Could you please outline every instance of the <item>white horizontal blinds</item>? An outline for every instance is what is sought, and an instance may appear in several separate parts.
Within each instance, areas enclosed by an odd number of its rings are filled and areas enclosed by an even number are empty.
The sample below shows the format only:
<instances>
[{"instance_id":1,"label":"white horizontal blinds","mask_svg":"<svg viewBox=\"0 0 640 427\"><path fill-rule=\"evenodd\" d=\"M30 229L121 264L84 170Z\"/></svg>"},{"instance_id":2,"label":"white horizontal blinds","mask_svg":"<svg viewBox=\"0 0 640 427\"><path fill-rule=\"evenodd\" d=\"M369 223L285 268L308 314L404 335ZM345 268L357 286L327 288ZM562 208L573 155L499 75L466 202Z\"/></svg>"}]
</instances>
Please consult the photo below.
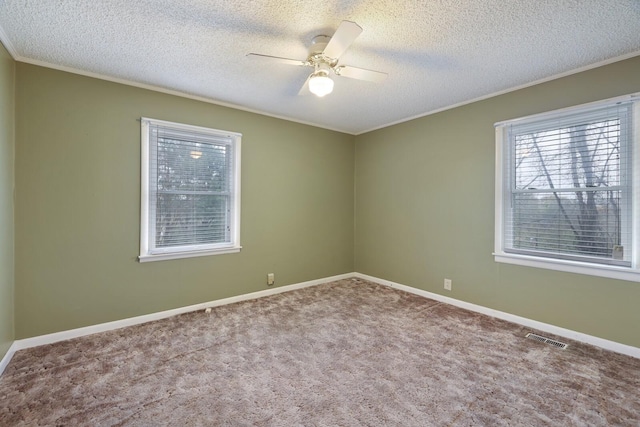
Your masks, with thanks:
<instances>
[{"instance_id":1,"label":"white horizontal blinds","mask_svg":"<svg viewBox=\"0 0 640 427\"><path fill-rule=\"evenodd\" d=\"M505 251L551 257L629 266L631 262L631 228L625 213L629 207L629 132L630 104L618 104L611 106L529 122L510 125L508 131L508 175L510 179L509 193L510 199L505 205Z\"/></svg>"},{"instance_id":2,"label":"white horizontal blinds","mask_svg":"<svg viewBox=\"0 0 640 427\"><path fill-rule=\"evenodd\" d=\"M200 246L209 247L213 244L228 244L231 240L230 220L233 192L233 148L232 139L213 135L152 124L150 128L150 223L153 229L150 235L152 251L162 252L164 248L178 249L185 246L190 250L197 250Z\"/></svg>"}]
</instances>

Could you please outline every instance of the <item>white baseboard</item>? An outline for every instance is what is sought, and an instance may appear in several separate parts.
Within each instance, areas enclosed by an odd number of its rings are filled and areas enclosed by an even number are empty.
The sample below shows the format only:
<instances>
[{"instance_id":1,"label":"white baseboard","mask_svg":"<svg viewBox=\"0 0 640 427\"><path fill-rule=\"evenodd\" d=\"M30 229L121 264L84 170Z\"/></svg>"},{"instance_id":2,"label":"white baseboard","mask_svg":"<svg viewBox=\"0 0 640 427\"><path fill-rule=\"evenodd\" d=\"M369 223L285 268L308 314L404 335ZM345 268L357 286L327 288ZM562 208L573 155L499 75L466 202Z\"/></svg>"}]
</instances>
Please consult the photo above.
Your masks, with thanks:
<instances>
[{"instance_id":1,"label":"white baseboard","mask_svg":"<svg viewBox=\"0 0 640 427\"><path fill-rule=\"evenodd\" d=\"M9 348L7 352L0 361L0 375L3 375L2 374L14 355L17 350L15 342L15 340Z\"/></svg>"},{"instance_id":2,"label":"white baseboard","mask_svg":"<svg viewBox=\"0 0 640 427\"><path fill-rule=\"evenodd\" d=\"M371 276L359 273L344 274L265 290L164 311L85 327L29 338L14 341L8 351L0 362L0 376L17 350L29 348L93 334L154 321L181 314L258 298L353 277L359 278L445 303L528 327L599 347L604 349L631 356L640 359L640 348L634 347L541 322L485 307Z\"/></svg>"},{"instance_id":3,"label":"white baseboard","mask_svg":"<svg viewBox=\"0 0 640 427\"><path fill-rule=\"evenodd\" d=\"M584 343L590 344L600 348L634 357L640 359L640 348L627 345L552 325L474 304L397 283L367 275L359 273L354 273L355 277L408 292L431 299L446 303L465 309L487 315L521 325Z\"/></svg>"},{"instance_id":4,"label":"white baseboard","mask_svg":"<svg viewBox=\"0 0 640 427\"><path fill-rule=\"evenodd\" d=\"M197 304L139 316L60 332L23 339L15 341L12 346L13 352L24 349L53 343L61 341L93 334L154 321L181 314L234 303L242 301L254 299L326 283L347 278L355 277L355 273L347 273L340 275L303 282L232 297ZM12 357L8 357L7 364ZM7 354L13 355L10 350Z\"/></svg>"}]
</instances>

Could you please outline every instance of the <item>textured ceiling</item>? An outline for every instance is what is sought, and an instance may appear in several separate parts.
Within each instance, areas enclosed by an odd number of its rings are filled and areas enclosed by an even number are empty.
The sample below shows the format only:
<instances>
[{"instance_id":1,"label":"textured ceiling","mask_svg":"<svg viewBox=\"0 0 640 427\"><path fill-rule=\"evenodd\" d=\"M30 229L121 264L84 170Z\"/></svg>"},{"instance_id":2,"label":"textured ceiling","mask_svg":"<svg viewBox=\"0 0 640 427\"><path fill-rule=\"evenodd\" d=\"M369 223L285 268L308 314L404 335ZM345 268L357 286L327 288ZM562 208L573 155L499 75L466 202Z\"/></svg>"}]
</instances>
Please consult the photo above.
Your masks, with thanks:
<instances>
[{"instance_id":1,"label":"textured ceiling","mask_svg":"<svg viewBox=\"0 0 640 427\"><path fill-rule=\"evenodd\" d=\"M0 0L0 39L17 60L183 93L218 103L356 134L580 69L640 54L640 0L456 0L422 1L394 0L327 0L323 2L299 0L37 0ZM335 76L335 91L324 98L297 95L312 69L275 63L269 64L245 57L250 52L305 60L312 37L319 34L332 35L342 20L356 21L364 30L340 59L340 63L389 73L384 83L372 83Z\"/></svg>"}]
</instances>

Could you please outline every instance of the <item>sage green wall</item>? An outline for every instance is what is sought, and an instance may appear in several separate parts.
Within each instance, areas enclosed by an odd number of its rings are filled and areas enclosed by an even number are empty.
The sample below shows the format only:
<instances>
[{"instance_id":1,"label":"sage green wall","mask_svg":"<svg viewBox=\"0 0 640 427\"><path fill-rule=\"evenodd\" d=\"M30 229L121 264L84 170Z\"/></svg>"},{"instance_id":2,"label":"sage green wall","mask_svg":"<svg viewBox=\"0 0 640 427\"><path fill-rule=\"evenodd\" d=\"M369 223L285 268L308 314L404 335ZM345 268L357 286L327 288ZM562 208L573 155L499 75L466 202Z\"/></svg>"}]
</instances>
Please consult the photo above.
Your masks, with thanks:
<instances>
[{"instance_id":1,"label":"sage green wall","mask_svg":"<svg viewBox=\"0 0 640 427\"><path fill-rule=\"evenodd\" d=\"M15 62L0 43L0 359L4 356L14 340L14 201L13 197L14 191L14 113L15 109L14 92Z\"/></svg>"},{"instance_id":2,"label":"sage green wall","mask_svg":"<svg viewBox=\"0 0 640 427\"><path fill-rule=\"evenodd\" d=\"M0 196L2 203L0 231L12 237L12 202L13 122L15 117L15 338L24 338L266 289L265 273L275 272L278 286L354 271L364 273L499 310L639 347L640 339L634 328L640 321L640 283L613 280L495 263L492 258L494 206L494 122L640 91L640 61L638 57L355 137L188 99L25 64L15 64L3 50L0 82L2 113ZM243 133L242 174L242 251L238 254L139 264L136 260L139 243L139 116L194 124ZM13 249L3 237L0 330L0 355L12 341ZM453 292L442 291L443 278L453 279ZM15 115L11 90L15 67Z\"/></svg>"},{"instance_id":3,"label":"sage green wall","mask_svg":"<svg viewBox=\"0 0 640 427\"><path fill-rule=\"evenodd\" d=\"M277 287L353 271L353 186L354 140L353 136L151 91L17 62L16 89L16 337L20 339L267 289L266 273L274 272ZM140 116L217 128L242 133L242 175L241 242L241 253L138 264L140 195Z\"/></svg>"},{"instance_id":4,"label":"sage green wall","mask_svg":"<svg viewBox=\"0 0 640 427\"><path fill-rule=\"evenodd\" d=\"M492 254L494 239L494 175L495 153L494 122L640 91L640 56L631 59L506 94L359 136L356 140L356 198L355 271L521 316L626 344L640 347L640 308L640 283L615 280L495 263ZM453 279L452 292L443 290L443 278Z\"/></svg>"}]
</instances>

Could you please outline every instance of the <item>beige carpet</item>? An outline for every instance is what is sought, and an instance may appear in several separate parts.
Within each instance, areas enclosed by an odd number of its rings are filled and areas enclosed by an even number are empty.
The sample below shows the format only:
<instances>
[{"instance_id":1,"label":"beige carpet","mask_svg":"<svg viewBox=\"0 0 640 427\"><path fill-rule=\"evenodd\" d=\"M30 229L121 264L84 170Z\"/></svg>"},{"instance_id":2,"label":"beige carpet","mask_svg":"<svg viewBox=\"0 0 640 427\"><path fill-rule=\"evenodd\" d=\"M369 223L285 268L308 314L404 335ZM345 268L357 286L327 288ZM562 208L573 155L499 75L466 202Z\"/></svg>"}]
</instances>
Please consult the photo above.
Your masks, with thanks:
<instances>
[{"instance_id":1,"label":"beige carpet","mask_svg":"<svg viewBox=\"0 0 640 427\"><path fill-rule=\"evenodd\" d=\"M640 426L640 360L571 342L566 351L525 338L526 328L357 279L351 279L217 308L209 314L195 312L151 323L17 352L0 380L0 425L5 426L125 426L564 426Z\"/></svg>"}]
</instances>

